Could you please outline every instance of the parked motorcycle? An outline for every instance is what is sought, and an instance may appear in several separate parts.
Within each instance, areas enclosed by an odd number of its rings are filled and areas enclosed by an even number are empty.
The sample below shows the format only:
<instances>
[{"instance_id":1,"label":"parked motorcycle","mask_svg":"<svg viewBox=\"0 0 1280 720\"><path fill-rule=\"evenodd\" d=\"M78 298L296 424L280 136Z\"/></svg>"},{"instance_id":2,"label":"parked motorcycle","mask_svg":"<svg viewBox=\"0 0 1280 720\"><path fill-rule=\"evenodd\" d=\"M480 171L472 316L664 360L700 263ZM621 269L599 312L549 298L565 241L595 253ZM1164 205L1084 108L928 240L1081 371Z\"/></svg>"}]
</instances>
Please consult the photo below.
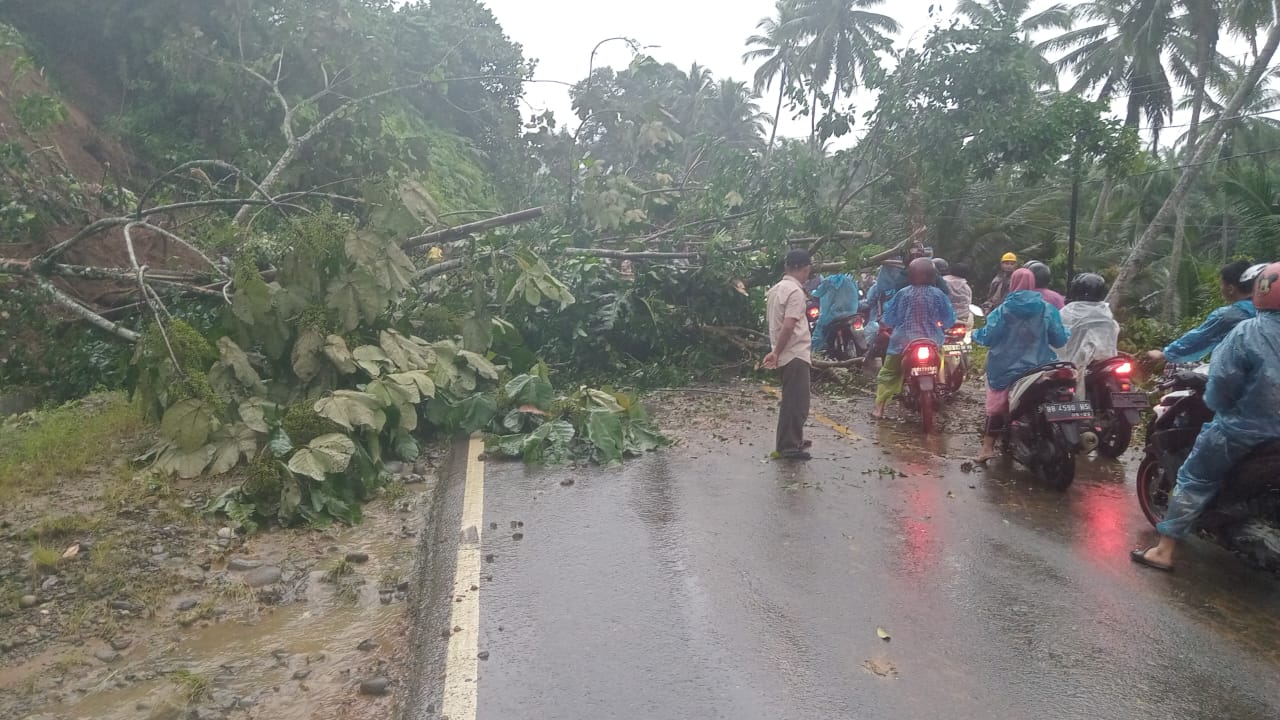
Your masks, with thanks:
<instances>
[{"instance_id":1,"label":"parked motorcycle","mask_svg":"<svg viewBox=\"0 0 1280 720\"><path fill-rule=\"evenodd\" d=\"M928 435L936 431L938 409L941 404L944 385L941 379L942 369L942 357L939 346L926 338L909 343L902 356L902 363L904 382L903 392L899 399L908 409L919 412L924 430Z\"/></svg>"},{"instance_id":2,"label":"parked motorcycle","mask_svg":"<svg viewBox=\"0 0 1280 720\"><path fill-rule=\"evenodd\" d=\"M1002 439L1005 452L1032 471L1039 481L1064 491L1074 480L1076 452L1082 448L1082 430L1093 417L1093 409L1089 402L1077 400L1075 394L1078 377L1077 367L1067 362L1056 362L1032 369L1010 387L1009 400L1009 415Z\"/></svg>"},{"instance_id":3,"label":"parked motorcycle","mask_svg":"<svg viewBox=\"0 0 1280 720\"><path fill-rule=\"evenodd\" d=\"M1150 407L1150 401L1146 394L1135 389L1132 376L1137 363L1132 356L1122 354L1116 357L1092 362L1086 372L1085 384L1087 397L1095 412L1091 431L1096 437L1096 449L1101 455L1114 459L1119 458L1128 448L1131 442L1133 430L1141 420L1141 411Z\"/></svg>"},{"instance_id":4,"label":"parked motorcycle","mask_svg":"<svg viewBox=\"0 0 1280 720\"><path fill-rule=\"evenodd\" d=\"M1252 564L1271 571L1280 571L1280 440L1260 447L1230 472L1229 478L1197 523L1196 529L1220 545L1241 555ZM1144 516L1154 525L1164 518L1178 471L1189 455L1203 426L1215 415L1205 404L1204 393L1208 380L1208 366L1196 368L1168 371L1158 387L1164 394L1154 409L1154 417L1147 423L1146 444L1137 477L1137 494Z\"/></svg>"}]
</instances>

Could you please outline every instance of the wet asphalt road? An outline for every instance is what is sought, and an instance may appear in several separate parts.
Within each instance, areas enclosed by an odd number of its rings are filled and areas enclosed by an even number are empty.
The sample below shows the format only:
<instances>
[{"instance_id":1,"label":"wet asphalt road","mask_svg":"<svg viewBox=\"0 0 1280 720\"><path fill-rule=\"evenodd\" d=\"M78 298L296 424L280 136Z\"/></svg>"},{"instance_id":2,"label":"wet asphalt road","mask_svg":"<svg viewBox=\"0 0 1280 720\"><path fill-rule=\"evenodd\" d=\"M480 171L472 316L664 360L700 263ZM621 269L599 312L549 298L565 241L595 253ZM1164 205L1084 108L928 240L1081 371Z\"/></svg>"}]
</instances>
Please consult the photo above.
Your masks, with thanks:
<instances>
[{"instance_id":1,"label":"wet asphalt road","mask_svg":"<svg viewBox=\"0 0 1280 720\"><path fill-rule=\"evenodd\" d=\"M868 400L815 402L815 412L847 423L850 438L816 420L810 430L816 459L808 464L770 463L775 401L744 384L745 399L719 395L669 395L663 419L683 444L614 469L539 468L498 462L486 463L483 544L493 561L483 564L478 645L489 657L478 665L479 720L879 718L1213 718L1280 719L1280 583L1204 542L1193 542L1173 576L1139 570L1125 553L1151 536L1134 498L1131 475L1115 463L1082 461L1075 485L1065 494L1038 487L1014 464L966 474L960 464L977 448L968 433L925 440L910 422L873 426L865 420Z\"/></svg>"}]
</instances>

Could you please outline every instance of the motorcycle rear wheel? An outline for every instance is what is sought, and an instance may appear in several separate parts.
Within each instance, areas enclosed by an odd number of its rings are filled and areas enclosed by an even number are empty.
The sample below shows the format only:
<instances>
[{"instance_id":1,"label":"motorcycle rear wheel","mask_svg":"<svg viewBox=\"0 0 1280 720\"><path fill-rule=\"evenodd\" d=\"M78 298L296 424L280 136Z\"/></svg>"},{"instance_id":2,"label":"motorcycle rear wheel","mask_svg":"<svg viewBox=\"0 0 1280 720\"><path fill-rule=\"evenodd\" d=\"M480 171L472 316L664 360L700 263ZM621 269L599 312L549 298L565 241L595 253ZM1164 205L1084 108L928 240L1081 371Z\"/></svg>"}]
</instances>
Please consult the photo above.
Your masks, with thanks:
<instances>
[{"instance_id":1,"label":"motorcycle rear wheel","mask_svg":"<svg viewBox=\"0 0 1280 720\"><path fill-rule=\"evenodd\" d=\"M1154 527L1162 520L1167 510L1170 496L1173 490L1173 479L1168 477L1163 466L1153 457L1148 456L1144 458L1138 469L1136 484L1138 499L1145 517Z\"/></svg>"},{"instance_id":2,"label":"motorcycle rear wheel","mask_svg":"<svg viewBox=\"0 0 1280 720\"><path fill-rule=\"evenodd\" d=\"M1068 444L1059 427L1055 425L1051 429L1049 438L1043 441L1043 451L1030 468L1039 481L1063 492L1074 482L1075 464L1075 456Z\"/></svg>"},{"instance_id":3,"label":"motorcycle rear wheel","mask_svg":"<svg viewBox=\"0 0 1280 720\"><path fill-rule=\"evenodd\" d=\"M1132 442L1133 426L1123 417L1111 409L1108 414L1106 429L1100 435L1097 450L1099 454L1112 459L1118 459L1126 452Z\"/></svg>"},{"instance_id":4,"label":"motorcycle rear wheel","mask_svg":"<svg viewBox=\"0 0 1280 720\"><path fill-rule=\"evenodd\" d=\"M923 428L926 434L933 434L936 430L936 399L933 392L922 392L919 397L919 405Z\"/></svg>"}]
</instances>

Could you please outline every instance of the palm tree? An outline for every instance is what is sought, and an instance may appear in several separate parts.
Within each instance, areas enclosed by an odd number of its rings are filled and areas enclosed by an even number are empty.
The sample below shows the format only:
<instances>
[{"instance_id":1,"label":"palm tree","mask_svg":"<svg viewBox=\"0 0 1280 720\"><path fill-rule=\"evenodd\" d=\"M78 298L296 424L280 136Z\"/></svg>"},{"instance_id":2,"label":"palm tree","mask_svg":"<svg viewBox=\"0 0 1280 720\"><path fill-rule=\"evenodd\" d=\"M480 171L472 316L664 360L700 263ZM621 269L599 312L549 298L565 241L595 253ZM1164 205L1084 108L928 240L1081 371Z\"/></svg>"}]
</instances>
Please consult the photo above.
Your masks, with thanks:
<instances>
[{"instance_id":1,"label":"palm tree","mask_svg":"<svg viewBox=\"0 0 1280 720\"><path fill-rule=\"evenodd\" d=\"M1070 30L1073 20L1071 9L1061 2L1034 14L1029 14L1035 0L960 0L956 7L956 12L979 24L996 25L1006 21L1013 23L1029 44L1034 34L1047 30ZM1033 58L1038 70L1037 82L1042 86L1056 89L1058 84L1058 71L1054 64L1047 59L1039 47L1033 47Z\"/></svg>"},{"instance_id":2,"label":"palm tree","mask_svg":"<svg viewBox=\"0 0 1280 720\"><path fill-rule=\"evenodd\" d=\"M794 0L778 0L775 7L776 17L762 18L756 27L762 33L747 38L746 45L758 47L743 54L743 63L764 60L754 74L753 90L758 95L770 89L774 80L778 81L778 97L772 127L766 152L772 149L775 142L783 103L790 86L799 75L800 61L794 29L797 15Z\"/></svg>"},{"instance_id":3,"label":"palm tree","mask_svg":"<svg viewBox=\"0 0 1280 720\"><path fill-rule=\"evenodd\" d=\"M1226 27L1233 33L1244 37L1249 43L1254 59L1258 56L1258 36L1265 29L1277 21L1275 7L1272 0L1229 0L1223 9L1223 17Z\"/></svg>"},{"instance_id":4,"label":"palm tree","mask_svg":"<svg viewBox=\"0 0 1280 720\"><path fill-rule=\"evenodd\" d=\"M687 73L680 73L678 86L674 89L676 94L675 107L684 137L690 137L699 129L700 121L704 106L714 95L714 82L710 69L694 62Z\"/></svg>"},{"instance_id":5,"label":"palm tree","mask_svg":"<svg viewBox=\"0 0 1280 720\"><path fill-rule=\"evenodd\" d=\"M765 129L772 119L768 113L762 111L756 100L758 96L753 93L746 83L725 78L715 86L713 98L708 108L707 118L709 130L719 137L731 144L757 147L761 144Z\"/></svg>"},{"instance_id":6,"label":"palm tree","mask_svg":"<svg viewBox=\"0 0 1280 720\"><path fill-rule=\"evenodd\" d=\"M1127 94L1125 126L1137 129L1145 118L1153 134L1153 145L1174 107L1173 86L1163 61L1177 27L1173 11L1174 0L1097 0L1079 4L1072 9L1073 19L1091 20L1092 24L1076 28L1042 44L1043 50L1068 50L1056 63L1057 69L1073 71L1077 79L1073 91L1081 94L1097 90L1098 100L1109 101Z\"/></svg>"},{"instance_id":7,"label":"palm tree","mask_svg":"<svg viewBox=\"0 0 1280 720\"><path fill-rule=\"evenodd\" d=\"M878 53L890 49L891 44L886 35L898 32L901 28L894 18L867 10L883 4L885 0L796 0L796 18L794 22L798 38L804 43L803 54L811 69L813 85L821 87L830 79L832 91L828 101L834 106L838 99L850 95L867 76L868 72L879 67Z\"/></svg>"}]
</instances>

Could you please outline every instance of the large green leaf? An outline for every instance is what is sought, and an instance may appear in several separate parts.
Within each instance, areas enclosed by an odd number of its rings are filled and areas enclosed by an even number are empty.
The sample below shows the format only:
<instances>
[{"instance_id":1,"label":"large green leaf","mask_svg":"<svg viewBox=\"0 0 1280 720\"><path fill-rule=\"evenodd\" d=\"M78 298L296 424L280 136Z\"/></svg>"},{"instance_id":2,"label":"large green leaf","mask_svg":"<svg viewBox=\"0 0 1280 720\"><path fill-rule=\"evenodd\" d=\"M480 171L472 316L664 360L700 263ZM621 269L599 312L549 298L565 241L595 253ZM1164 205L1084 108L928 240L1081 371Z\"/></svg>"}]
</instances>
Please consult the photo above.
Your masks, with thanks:
<instances>
[{"instance_id":1,"label":"large green leaf","mask_svg":"<svg viewBox=\"0 0 1280 720\"><path fill-rule=\"evenodd\" d=\"M379 376L386 370L395 369L394 363L380 347L369 345L357 347L353 352L353 358L356 364L370 376L375 378Z\"/></svg>"},{"instance_id":2,"label":"large green leaf","mask_svg":"<svg viewBox=\"0 0 1280 720\"><path fill-rule=\"evenodd\" d=\"M397 368L403 371L414 370L428 370L436 363L436 355L432 347L417 338L405 336L394 330L385 330L380 333L379 344L382 349Z\"/></svg>"},{"instance_id":3,"label":"large green leaf","mask_svg":"<svg viewBox=\"0 0 1280 720\"><path fill-rule=\"evenodd\" d=\"M386 424L386 416L383 410L385 404L375 396L364 392L340 390L335 392L329 397L323 398L315 403L314 410L323 417L327 418L351 431L356 427L366 427L380 432Z\"/></svg>"},{"instance_id":4,"label":"large green leaf","mask_svg":"<svg viewBox=\"0 0 1280 720\"><path fill-rule=\"evenodd\" d=\"M408 289L415 269L413 263L395 243L368 232L354 231L348 235L345 246L347 255L358 267L367 272L374 282L390 296Z\"/></svg>"},{"instance_id":5,"label":"large green leaf","mask_svg":"<svg viewBox=\"0 0 1280 720\"><path fill-rule=\"evenodd\" d=\"M322 359L326 342L324 337L314 329L308 328L303 330L294 344L292 354L292 367L298 378L304 383L309 383L319 374L322 368Z\"/></svg>"},{"instance_id":6,"label":"large green leaf","mask_svg":"<svg viewBox=\"0 0 1280 720\"><path fill-rule=\"evenodd\" d=\"M202 399L192 398L177 403L166 410L161 422L161 433L183 451L192 451L206 444L210 435L218 424L211 405Z\"/></svg>"},{"instance_id":7,"label":"large green leaf","mask_svg":"<svg viewBox=\"0 0 1280 720\"><path fill-rule=\"evenodd\" d=\"M211 382L216 388L220 385L226 387L228 380L233 380L245 389L258 394L265 393L265 387L258 373L253 367L246 353L230 338L224 336L218 340L217 345L220 358L211 372Z\"/></svg>"},{"instance_id":8,"label":"large green leaf","mask_svg":"<svg viewBox=\"0 0 1280 720\"><path fill-rule=\"evenodd\" d=\"M170 474L175 474L184 479L192 479L202 474L213 458L215 449L212 445L205 445L188 451L175 446L169 447L160 454L155 463L156 467L163 472Z\"/></svg>"},{"instance_id":9,"label":"large green leaf","mask_svg":"<svg viewBox=\"0 0 1280 720\"><path fill-rule=\"evenodd\" d=\"M602 464L609 465L620 463L624 455L624 436L621 418L617 413L602 409L594 409L587 413L586 427L587 438L597 451L599 460Z\"/></svg>"},{"instance_id":10,"label":"large green leaf","mask_svg":"<svg viewBox=\"0 0 1280 720\"><path fill-rule=\"evenodd\" d=\"M244 424L255 432L265 434L270 430L266 416L269 411L273 412L278 411L278 406L257 396L244 400L239 406L239 415Z\"/></svg>"},{"instance_id":11,"label":"large green leaf","mask_svg":"<svg viewBox=\"0 0 1280 720\"><path fill-rule=\"evenodd\" d=\"M324 354L339 372L343 374L350 374L356 372L357 366L354 356L341 336L331 334L325 338L323 350Z\"/></svg>"},{"instance_id":12,"label":"large green leaf","mask_svg":"<svg viewBox=\"0 0 1280 720\"><path fill-rule=\"evenodd\" d=\"M413 386L421 398L434 397L436 390L435 384L430 375L424 371L416 370L399 373L388 374L388 379L403 386ZM420 401L416 399L412 401L416 403Z\"/></svg>"},{"instance_id":13,"label":"large green leaf","mask_svg":"<svg viewBox=\"0 0 1280 720\"><path fill-rule=\"evenodd\" d=\"M348 437L340 433L331 433L315 438L305 447L298 450L289 460L288 467L292 472L323 482L327 473L340 473L346 470L355 451L355 443Z\"/></svg>"},{"instance_id":14,"label":"large green leaf","mask_svg":"<svg viewBox=\"0 0 1280 720\"><path fill-rule=\"evenodd\" d=\"M252 457L257 450L257 440L256 433L245 424L241 423L224 429L218 433L213 442L214 452L208 471L211 475L220 475L230 470L239 464L242 457L247 459Z\"/></svg>"},{"instance_id":15,"label":"large green leaf","mask_svg":"<svg viewBox=\"0 0 1280 720\"><path fill-rule=\"evenodd\" d=\"M554 396L554 389L551 384L542 378L535 375L525 374L516 377L509 381L505 387L505 393L516 403L522 405L531 405L545 411L550 405Z\"/></svg>"},{"instance_id":16,"label":"large green leaf","mask_svg":"<svg viewBox=\"0 0 1280 720\"><path fill-rule=\"evenodd\" d=\"M497 380L499 376L499 369L487 359L476 353L467 350L463 350L458 353L480 376L488 380Z\"/></svg>"}]
</instances>

